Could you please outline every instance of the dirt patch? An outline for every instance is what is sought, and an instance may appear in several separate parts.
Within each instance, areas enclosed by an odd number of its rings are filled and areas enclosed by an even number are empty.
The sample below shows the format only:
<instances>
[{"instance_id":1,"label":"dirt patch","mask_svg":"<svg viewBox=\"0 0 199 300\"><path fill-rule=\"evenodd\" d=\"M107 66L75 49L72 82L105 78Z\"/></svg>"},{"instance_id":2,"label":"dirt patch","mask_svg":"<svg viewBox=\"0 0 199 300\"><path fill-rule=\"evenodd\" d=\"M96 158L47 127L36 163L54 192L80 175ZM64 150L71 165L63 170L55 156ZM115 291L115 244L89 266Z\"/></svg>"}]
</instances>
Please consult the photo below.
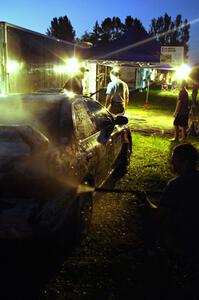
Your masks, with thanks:
<instances>
[{"instance_id":1,"label":"dirt patch","mask_svg":"<svg viewBox=\"0 0 199 300\"><path fill-rule=\"evenodd\" d=\"M155 135L162 136L171 137L173 132L173 128L170 126L166 126L169 128L166 128L160 124L159 123L157 118L157 123L153 115L144 116L140 115L142 116L132 117L130 115L129 120L129 124L128 124L132 132L137 132L141 134L148 135ZM150 122L151 119L153 119L153 123L156 123L156 126ZM172 125L172 121L171 119L171 123ZM170 121L170 116L169 119Z\"/></svg>"}]
</instances>

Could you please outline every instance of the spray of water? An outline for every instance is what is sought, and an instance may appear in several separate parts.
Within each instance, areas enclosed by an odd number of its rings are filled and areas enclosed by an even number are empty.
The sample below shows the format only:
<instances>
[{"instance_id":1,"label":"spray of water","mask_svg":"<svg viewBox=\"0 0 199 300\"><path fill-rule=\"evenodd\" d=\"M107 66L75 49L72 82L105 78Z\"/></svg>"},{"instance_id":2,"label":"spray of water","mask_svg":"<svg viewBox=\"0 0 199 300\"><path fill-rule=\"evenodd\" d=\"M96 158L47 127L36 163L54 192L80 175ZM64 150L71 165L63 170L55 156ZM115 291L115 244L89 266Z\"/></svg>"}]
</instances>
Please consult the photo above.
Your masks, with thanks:
<instances>
[{"instance_id":1,"label":"spray of water","mask_svg":"<svg viewBox=\"0 0 199 300\"><path fill-rule=\"evenodd\" d=\"M31 154L24 159L23 166L31 170L35 170L35 174L44 174L44 176L54 178L55 181L60 182L62 186L68 187L75 191L78 183L74 176L73 172L71 170L70 162L73 158L70 147L65 150L65 156L63 157L62 153L56 149L52 140L49 141L45 134L48 132L47 125L53 127L53 118L55 118L56 112L54 114L54 104L48 103L44 101L23 99L23 96L18 95L13 98L9 96L3 99L0 99L0 128L6 126L16 126L17 131L28 146L30 141L38 144L41 139L44 145L44 151L39 146L37 152L29 153ZM13 145L14 149L17 147L14 143ZM8 159L10 154L7 151ZM50 142L50 148L47 147ZM35 132L32 128L37 130ZM53 111L53 114L50 112Z\"/></svg>"},{"instance_id":2,"label":"spray of water","mask_svg":"<svg viewBox=\"0 0 199 300\"><path fill-rule=\"evenodd\" d=\"M93 192L95 191L95 188L87 184L80 184L77 186L76 193L79 194Z\"/></svg>"},{"instance_id":3,"label":"spray of water","mask_svg":"<svg viewBox=\"0 0 199 300\"><path fill-rule=\"evenodd\" d=\"M112 193L124 193L139 194L143 192L141 191L129 189L114 188L98 187L92 187L86 183L84 184L79 184L77 187L76 192L77 194L93 192L95 191L95 192Z\"/></svg>"}]
</instances>

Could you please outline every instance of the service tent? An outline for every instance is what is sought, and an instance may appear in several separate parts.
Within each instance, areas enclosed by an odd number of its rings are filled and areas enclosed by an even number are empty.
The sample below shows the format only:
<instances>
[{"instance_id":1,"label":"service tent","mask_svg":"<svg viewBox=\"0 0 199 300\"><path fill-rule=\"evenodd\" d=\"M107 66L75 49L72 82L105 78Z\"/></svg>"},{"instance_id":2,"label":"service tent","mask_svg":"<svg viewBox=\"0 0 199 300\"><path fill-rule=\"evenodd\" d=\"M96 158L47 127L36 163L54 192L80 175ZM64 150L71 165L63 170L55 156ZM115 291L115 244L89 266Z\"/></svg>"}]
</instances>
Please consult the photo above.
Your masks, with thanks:
<instances>
[{"instance_id":1,"label":"service tent","mask_svg":"<svg viewBox=\"0 0 199 300\"><path fill-rule=\"evenodd\" d=\"M97 46L85 49L80 50L82 59L86 59L90 61L95 61L106 65L116 63L120 65L140 67L152 67L160 65L160 45L154 37L150 37L145 30L138 26L134 26L127 31L119 38L111 42L106 45Z\"/></svg>"}]
</instances>

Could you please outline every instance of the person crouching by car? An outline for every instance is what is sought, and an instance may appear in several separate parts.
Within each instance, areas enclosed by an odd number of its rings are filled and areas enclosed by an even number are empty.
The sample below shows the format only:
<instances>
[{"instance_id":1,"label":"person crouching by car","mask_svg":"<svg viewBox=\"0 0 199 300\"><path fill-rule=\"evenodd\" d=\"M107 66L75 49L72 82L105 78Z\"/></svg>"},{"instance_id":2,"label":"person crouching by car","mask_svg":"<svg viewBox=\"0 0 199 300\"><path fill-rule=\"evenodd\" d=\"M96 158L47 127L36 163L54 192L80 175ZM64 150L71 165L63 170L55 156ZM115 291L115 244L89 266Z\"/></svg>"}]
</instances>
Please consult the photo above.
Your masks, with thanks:
<instances>
[{"instance_id":1,"label":"person crouching by car","mask_svg":"<svg viewBox=\"0 0 199 300\"><path fill-rule=\"evenodd\" d=\"M111 81L108 85L107 87L106 96L105 107L107 107L111 113L116 114L124 114L129 102L129 90L127 84L119 78L119 72L120 71L112 69L110 73L110 77Z\"/></svg>"},{"instance_id":2,"label":"person crouching by car","mask_svg":"<svg viewBox=\"0 0 199 300\"><path fill-rule=\"evenodd\" d=\"M153 245L155 240L159 240L162 246L170 252L185 255L198 255L199 247L199 217L198 219L199 202L197 197L199 181L199 173L197 166L199 155L198 150L192 144L184 143L176 146L173 150L171 161L173 169L177 176L176 176L168 182L159 200L155 202L147 197L149 196L143 194L142 199L145 203L145 216L148 220L146 229L148 241L147 242L150 247Z\"/></svg>"}]
</instances>

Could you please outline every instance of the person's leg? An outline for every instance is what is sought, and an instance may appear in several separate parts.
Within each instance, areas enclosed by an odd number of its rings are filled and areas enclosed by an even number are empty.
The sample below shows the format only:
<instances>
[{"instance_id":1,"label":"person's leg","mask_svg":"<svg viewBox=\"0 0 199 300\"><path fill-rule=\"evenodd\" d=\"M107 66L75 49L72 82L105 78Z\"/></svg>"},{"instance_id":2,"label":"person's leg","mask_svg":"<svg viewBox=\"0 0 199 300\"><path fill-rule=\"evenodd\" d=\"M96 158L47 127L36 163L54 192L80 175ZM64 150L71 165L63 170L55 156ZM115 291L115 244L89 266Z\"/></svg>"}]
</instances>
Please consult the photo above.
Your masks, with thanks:
<instances>
[{"instance_id":1,"label":"person's leg","mask_svg":"<svg viewBox=\"0 0 199 300\"><path fill-rule=\"evenodd\" d=\"M182 127L182 141L186 141L187 133L187 126L183 126L185 127Z\"/></svg>"},{"instance_id":2,"label":"person's leg","mask_svg":"<svg viewBox=\"0 0 199 300\"><path fill-rule=\"evenodd\" d=\"M179 139L179 126L178 125L174 125L174 140L178 141Z\"/></svg>"},{"instance_id":3,"label":"person's leg","mask_svg":"<svg viewBox=\"0 0 199 300\"><path fill-rule=\"evenodd\" d=\"M180 131L179 125L180 117L178 114L177 117L176 115L173 123L174 129L173 128L174 134L174 138L171 139L171 141L175 141L174 142L179 140L179 129Z\"/></svg>"},{"instance_id":4,"label":"person's leg","mask_svg":"<svg viewBox=\"0 0 199 300\"><path fill-rule=\"evenodd\" d=\"M192 93L192 106L195 107L196 102L196 98L194 93Z\"/></svg>"}]
</instances>

